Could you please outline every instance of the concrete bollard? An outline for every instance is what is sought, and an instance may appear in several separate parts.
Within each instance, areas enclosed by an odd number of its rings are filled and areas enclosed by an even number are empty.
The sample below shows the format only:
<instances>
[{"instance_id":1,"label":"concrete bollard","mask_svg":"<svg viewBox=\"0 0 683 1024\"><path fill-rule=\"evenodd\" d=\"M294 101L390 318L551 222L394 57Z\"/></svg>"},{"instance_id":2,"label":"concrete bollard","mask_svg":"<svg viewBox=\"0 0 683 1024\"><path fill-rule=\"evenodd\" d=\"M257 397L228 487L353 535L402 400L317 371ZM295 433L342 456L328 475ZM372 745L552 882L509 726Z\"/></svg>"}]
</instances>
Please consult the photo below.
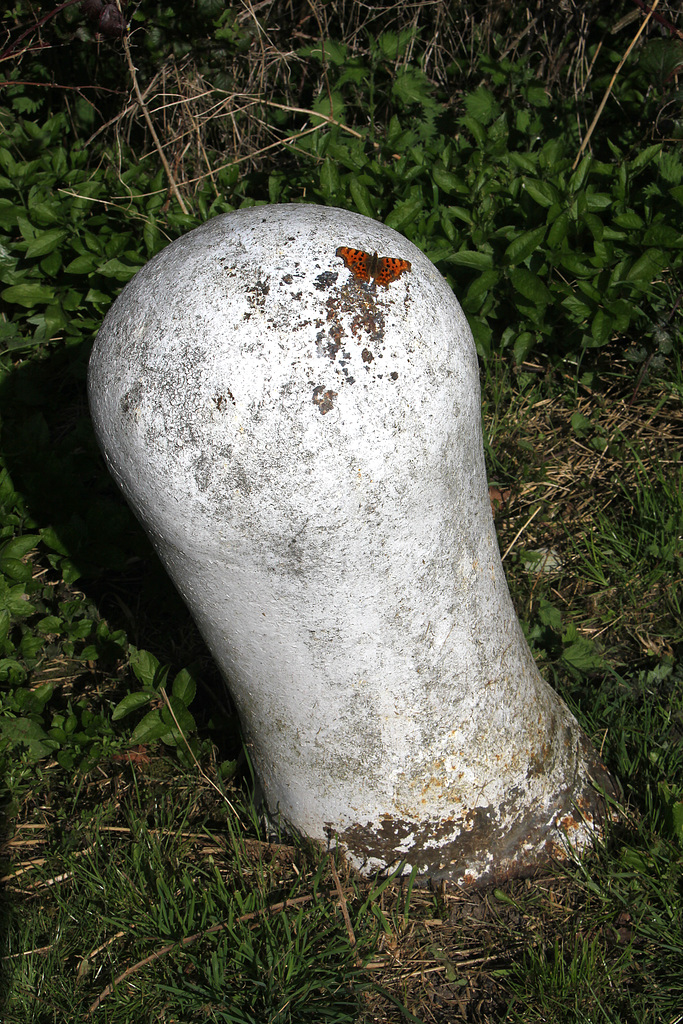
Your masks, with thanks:
<instances>
[{"instance_id":1,"label":"concrete bollard","mask_svg":"<svg viewBox=\"0 0 683 1024\"><path fill-rule=\"evenodd\" d=\"M469 326L447 283L424 255L395 231L355 213L307 205L255 207L216 218L168 246L136 275L110 309L94 346L89 369L89 397L95 429L109 469L146 530L228 682L271 814L317 841L340 844L352 864L366 874L397 867L461 883L503 879L589 845L605 810L596 785L614 794L614 784L569 710L540 676L517 621L502 569L489 501L483 454L477 357Z\"/></svg>"}]
</instances>

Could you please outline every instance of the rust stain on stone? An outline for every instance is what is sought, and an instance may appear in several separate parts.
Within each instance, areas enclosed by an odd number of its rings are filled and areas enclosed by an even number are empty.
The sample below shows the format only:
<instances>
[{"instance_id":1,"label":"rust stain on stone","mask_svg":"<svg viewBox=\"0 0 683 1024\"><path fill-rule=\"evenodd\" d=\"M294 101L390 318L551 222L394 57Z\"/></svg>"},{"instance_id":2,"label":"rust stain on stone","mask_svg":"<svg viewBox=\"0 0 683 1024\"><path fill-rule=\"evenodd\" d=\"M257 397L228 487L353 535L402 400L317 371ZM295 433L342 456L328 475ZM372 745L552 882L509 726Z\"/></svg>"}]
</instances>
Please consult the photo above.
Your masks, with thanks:
<instances>
[{"instance_id":1,"label":"rust stain on stone","mask_svg":"<svg viewBox=\"0 0 683 1024\"><path fill-rule=\"evenodd\" d=\"M364 864L375 862L389 866L404 861L411 867L417 867L419 881L425 882L429 879L453 881L463 884L486 884L529 875L552 860L565 860L572 842L585 830L599 830L610 813L604 796L618 798L619 786L593 754L592 778L525 807L525 793L512 790L500 806L487 805L453 813L437 821L417 822L385 814L380 821L354 824L336 836L353 858Z\"/></svg>"},{"instance_id":2,"label":"rust stain on stone","mask_svg":"<svg viewBox=\"0 0 683 1024\"><path fill-rule=\"evenodd\" d=\"M334 407L334 400L337 396L337 392L330 390L325 390L323 385L314 387L312 399L313 403L318 406L321 415L324 415Z\"/></svg>"}]
</instances>

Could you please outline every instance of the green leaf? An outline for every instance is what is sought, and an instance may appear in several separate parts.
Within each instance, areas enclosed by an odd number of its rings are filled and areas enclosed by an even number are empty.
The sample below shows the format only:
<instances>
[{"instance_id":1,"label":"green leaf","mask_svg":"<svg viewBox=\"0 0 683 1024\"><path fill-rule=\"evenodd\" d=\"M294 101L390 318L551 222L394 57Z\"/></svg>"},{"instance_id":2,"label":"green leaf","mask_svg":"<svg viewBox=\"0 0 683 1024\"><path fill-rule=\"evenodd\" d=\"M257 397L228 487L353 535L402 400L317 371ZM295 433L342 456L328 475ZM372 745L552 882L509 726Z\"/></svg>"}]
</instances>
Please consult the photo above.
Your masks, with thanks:
<instances>
[{"instance_id":1,"label":"green leaf","mask_svg":"<svg viewBox=\"0 0 683 1024\"><path fill-rule=\"evenodd\" d=\"M582 438L594 431L594 427L592 421L579 412L577 412L572 415L570 422L573 430L578 437Z\"/></svg>"},{"instance_id":2,"label":"green leaf","mask_svg":"<svg viewBox=\"0 0 683 1024\"><path fill-rule=\"evenodd\" d=\"M612 219L612 223L618 227L631 230L635 229L639 229L644 226L644 222L642 218L632 210L628 210L624 212L616 215Z\"/></svg>"},{"instance_id":3,"label":"green leaf","mask_svg":"<svg viewBox=\"0 0 683 1024\"><path fill-rule=\"evenodd\" d=\"M23 684L27 675L27 671L24 665L13 658L2 658L0 661L0 681L8 683L11 686L18 686ZM0 727L0 736L1 734L1 725Z\"/></svg>"},{"instance_id":4,"label":"green leaf","mask_svg":"<svg viewBox=\"0 0 683 1024\"><path fill-rule=\"evenodd\" d=\"M335 198L339 192L340 184L339 174L336 163L326 157L320 170L320 182L322 191L326 198L331 199Z\"/></svg>"},{"instance_id":5,"label":"green leaf","mask_svg":"<svg viewBox=\"0 0 683 1024\"><path fill-rule=\"evenodd\" d=\"M661 250L654 248L647 250L637 259L628 272L626 276L627 280L640 283L644 287L648 286L655 275L661 272L666 264L666 260Z\"/></svg>"},{"instance_id":6,"label":"green leaf","mask_svg":"<svg viewBox=\"0 0 683 1024\"><path fill-rule=\"evenodd\" d=\"M570 223L570 217L568 212L563 212L556 218L549 229L547 243L550 248L554 249L558 248L567 237Z\"/></svg>"},{"instance_id":7,"label":"green leaf","mask_svg":"<svg viewBox=\"0 0 683 1024\"><path fill-rule=\"evenodd\" d=\"M563 254L560 260L560 265L578 278L594 278L598 272L596 268L589 263L584 262L579 254L576 251Z\"/></svg>"},{"instance_id":8,"label":"green leaf","mask_svg":"<svg viewBox=\"0 0 683 1024\"><path fill-rule=\"evenodd\" d=\"M286 183L285 175L280 171L275 170L270 173L268 181L268 191L270 203L274 205L278 203ZM148 229L150 225L148 221L146 225L143 233L148 252L152 251Z\"/></svg>"},{"instance_id":9,"label":"green leaf","mask_svg":"<svg viewBox=\"0 0 683 1024\"><path fill-rule=\"evenodd\" d=\"M533 349L535 342L535 337L533 333L527 331L520 334L516 339L513 346L513 353L516 365L521 365Z\"/></svg>"},{"instance_id":10,"label":"green leaf","mask_svg":"<svg viewBox=\"0 0 683 1024\"><path fill-rule=\"evenodd\" d=\"M537 171L538 165L538 154L534 153L522 153L514 151L510 151L508 155L511 167L520 169L528 174L533 174Z\"/></svg>"},{"instance_id":11,"label":"green leaf","mask_svg":"<svg viewBox=\"0 0 683 1024\"><path fill-rule=\"evenodd\" d=\"M537 305L546 304L552 301L551 293L541 279L526 268L516 268L510 272L510 279L515 289L525 297L529 299Z\"/></svg>"},{"instance_id":12,"label":"green leaf","mask_svg":"<svg viewBox=\"0 0 683 1024\"><path fill-rule=\"evenodd\" d=\"M415 103L424 104L431 98L432 88L426 76L421 70L413 68L407 68L397 73L392 84L392 96L406 105Z\"/></svg>"},{"instance_id":13,"label":"green leaf","mask_svg":"<svg viewBox=\"0 0 683 1024\"><path fill-rule=\"evenodd\" d=\"M196 724L194 718L182 701L172 695L169 699L169 707L165 705L161 710L161 721L165 722L173 737L171 740L164 734L160 737L163 742L177 743L179 739L178 730L187 738L196 730Z\"/></svg>"},{"instance_id":14,"label":"green leaf","mask_svg":"<svg viewBox=\"0 0 683 1024\"><path fill-rule=\"evenodd\" d=\"M500 107L493 94L486 87L482 86L465 97L465 107L468 117L472 119L480 125L485 126L491 123L500 114Z\"/></svg>"},{"instance_id":15,"label":"green leaf","mask_svg":"<svg viewBox=\"0 0 683 1024\"><path fill-rule=\"evenodd\" d=\"M45 635L61 633L63 626L62 618L52 615L41 618L36 625L38 631Z\"/></svg>"},{"instance_id":16,"label":"green leaf","mask_svg":"<svg viewBox=\"0 0 683 1024\"><path fill-rule=\"evenodd\" d=\"M493 895L496 900L505 904L519 909L519 904L502 890L497 888L493 890Z\"/></svg>"},{"instance_id":17,"label":"green leaf","mask_svg":"<svg viewBox=\"0 0 683 1024\"><path fill-rule=\"evenodd\" d=\"M455 174L440 167L436 166L432 168L432 177L434 181L440 189L448 193L458 191L460 184L460 180Z\"/></svg>"},{"instance_id":18,"label":"green leaf","mask_svg":"<svg viewBox=\"0 0 683 1024\"><path fill-rule=\"evenodd\" d=\"M194 699L196 692L196 683L187 669L183 669L178 673L173 681L172 688L172 695L183 703L188 708Z\"/></svg>"},{"instance_id":19,"label":"green leaf","mask_svg":"<svg viewBox=\"0 0 683 1024\"><path fill-rule=\"evenodd\" d=\"M487 139L486 133L477 119L473 117L466 116L461 119L461 124L470 131L473 136L478 147L482 150L486 149Z\"/></svg>"},{"instance_id":20,"label":"green leaf","mask_svg":"<svg viewBox=\"0 0 683 1024\"><path fill-rule=\"evenodd\" d=\"M586 213L584 216L584 222L597 242L601 242L604 234L604 225L601 219L592 213Z\"/></svg>"},{"instance_id":21,"label":"green leaf","mask_svg":"<svg viewBox=\"0 0 683 1024\"><path fill-rule=\"evenodd\" d=\"M532 179L524 178L522 182L522 187L531 197L537 204L543 207L549 207L554 203L559 201L557 189L550 183Z\"/></svg>"},{"instance_id":22,"label":"green leaf","mask_svg":"<svg viewBox=\"0 0 683 1024\"><path fill-rule=\"evenodd\" d=\"M489 357L491 353L491 341L493 332L487 321L483 318L475 318L471 320L470 325L474 339L477 352L481 359L485 359Z\"/></svg>"},{"instance_id":23,"label":"green leaf","mask_svg":"<svg viewBox=\"0 0 683 1024\"><path fill-rule=\"evenodd\" d=\"M585 303L577 295L569 294L563 299L561 304L572 313L575 318L582 322L592 315L593 307Z\"/></svg>"},{"instance_id":24,"label":"green leaf","mask_svg":"<svg viewBox=\"0 0 683 1024\"><path fill-rule=\"evenodd\" d=\"M131 746L143 745L159 739L168 731L167 725L161 721L161 717L159 709L153 709L146 715L134 730L130 740Z\"/></svg>"},{"instance_id":25,"label":"green leaf","mask_svg":"<svg viewBox=\"0 0 683 1024\"><path fill-rule=\"evenodd\" d=\"M613 320L611 316L603 310L599 308L594 317L591 326L591 334L597 346L602 346L608 343L613 333Z\"/></svg>"},{"instance_id":26,"label":"green leaf","mask_svg":"<svg viewBox=\"0 0 683 1024\"><path fill-rule=\"evenodd\" d=\"M545 625L549 626L556 631L560 631L562 624L562 613L557 607L551 604L543 597L540 602L539 611L539 617L541 622Z\"/></svg>"},{"instance_id":27,"label":"green leaf","mask_svg":"<svg viewBox=\"0 0 683 1024\"><path fill-rule=\"evenodd\" d=\"M19 648L24 659L29 662L33 660L42 649L44 644L44 638L27 633L23 637Z\"/></svg>"},{"instance_id":28,"label":"green leaf","mask_svg":"<svg viewBox=\"0 0 683 1024\"><path fill-rule=\"evenodd\" d=\"M654 144L644 149L630 162L629 167L631 171L641 170L648 164L662 151L662 144Z\"/></svg>"},{"instance_id":29,"label":"green leaf","mask_svg":"<svg viewBox=\"0 0 683 1024\"><path fill-rule=\"evenodd\" d=\"M372 203L370 193L366 186L355 177L351 177L349 185L350 194L356 208L361 214L374 219L376 215L376 211Z\"/></svg>"},{"instance_id":30,"label":"green leaf","mask_svg":"<svg viewBox=\"0 0 683 1024\"><path fill-rule=\"evenodd\" d=\"M463 266L482 271L489 270L493 264L493 255L487 252L470 250L463 250L451 254L445 258L447 263Z\"/></svg>"},{"instance_id":31,"label":"green leaf","mask_svg":"<svg viewBox=\"0 0 683 1024\"><path fill-rule=\"evenodd\" d=\"M55 277L62 265L62 256L61 251L58 250L48 254L42 259L40 264L41 268L48 277Z\"/></svg>"},{"instance_id":32,"label":"green leaf","mask_svg":"<svg viewBox=\"0 0 683 1024\"><path fill-rule=\"evenodd\" d=\"M106 277L111 277L117 280L125 282L129 281L137 272L140 266L132 266L122 263L118 258L114 258L107 261L102 265L98 267L98 272Z\"/></svg>"},{"instance_id":33,"label":"green leaf","mask_svg":"<svg viewBox=\"0 0 683 1024\"><path fill-rule=\"evenodd\" d=\"M24 240L28 242L32 241L36 237L37 231L35 227L24 215L20 214L17 219L17 224Z\"/></svg>"},{"instance_id":34,"label":"green leaf","mask_svg":"<svg viewBox=\"0 0 683 1024\"><path fill-rule=\"evenodd\" d=\"M26 255L28 258L35 257L40 257L55 250L66 236L67 232L59 229L51 229L43 232L28 244Z\"/></svg>"},{"instance_id":35,"label":"green leaf","mask_svg":"<svg viewBox=\"0 0 683 1024\"><path fill-rule=\"evenodd\" d=\"M624 299L618 299L605 304L605 310L610 313L613 321L615 332L622 333L626 331L634 318L640 314L639 307L632 303Z\"/></svg>"},{"instance_id":36,"label":"green leaf","mask_svg":"<svg viewBox=\"0 0 683 1024\"><path fill-rule=\"evenodd\" d=\"M0 721L0 739L11 747L27 747L30 759L37 760L47 756L60 745L49 738L42 726L37 722L29 718L19 717L17 718L5 718Z\"/></svg>"},{"instance_id":37,"label":"green leaf","mask_svg":"<svg viewBox=\"0 0 683 1024\"><path fill-rule=\"evenodd\" d=\"M671 830L681 844L683 844L683 798L671 804L669 809L670 825Z\"/></svg>"},{"instance_id":38,"label":"green leaf","mask_svg":"<svg viewBox=\"0 0 683 1024\"><path fill-rule=\"evenodd\" d=\"M48 286L36 283L26 282L21 284L8 287L0 293L1 297L7 302L14 303L29 308L48 303L54 299L54 289Z\"/></svg>"},{"instance_id":39,"label":"green leaf","mask_svg":"<svg viewBox=\"0 0 683 1024\"><path fill-rule=\"evenodd\" d=\"M386 31L381 34L377 40L378 47L385 58L392 62L404 54L407 46L414 37L416 32L412 29L401 31L400 35L392 31Z\"/></svg>"},{"instance_id":40,"label":"green leaf","mask_svg":"<svg viewBox=\"0 0 683 1024\"><path fill-rule=\"evenodd\" d=\"M572 192L578 191L583 185L592 165L593 159L590 154L585 154L578 166L572 175L569 182L569 186Z\"/></svg>"},{"instance_id":41,"label":"green leaf","mask_svg":"<svg viewBox=\"0 0 683 1024\"><path fill-rule=\"evenodd\" d=\"M622 862L631 872L636 871L644 873L652 874L654 863L651 857L644 856L637 851L631 848L626 848L621 850L619 855Z\"/></svg>"},{"instance_id":42,"label":"green leaf","mask_svg":"<svg viewBox=\"0 0 683 1024\"><path fill-rule=\"evenodd\" d=\"M29 210L32 222L36 225L42 227L49 227L56 224L64 224L64 205L54 198L54 200L43 202L31 202Z\"/></svg>"},{"instance_id":43,"label":"green leaf","mask_svg":"<svg viewBox=\"0 0 683 1024\"><path fill-rule=\"evenodd\" d=\"M588 211L602 210L612 205L612 197L605 193L589 192L586 192L586 207Z\"/></svg>"},{"instance_id":44,"label":"green leaf","mask_svg":"<svg viewBox=\"0 0 683 1024\"><path fill-rule=\"evenodd\" d=\"M16 178L18 171L18 167L6 145L0 148L0 167L5 170L10 179Z\"/></svg>"},{"instance_id":45,"label":"green leaf","mask_svg":"<svg viewBox=\"0 0 683 1024\"><path fill-rule=\"evenodd\" d=\"M318 43L313 45L310 50L310 55L322 59L324 54L325 60L336 66L343 66L347 59L348 55L348 49L346 45L331 39L325 39L323 43L323 47Z\"/></svg>"},{"instance_id":46,"label":"green leaf","mask_svg":"<svg viewBox=\"0 0 683 1024\"><path fill-rule=\"evenodd\" d=\"M485 271L476 278L469 287L463 301L463 306L470 311L477 311L480 307L482 298L496 285L500 278L500 272L493 269Z\"/></svg>"},{"instance_id":47,"label":"green leaf","mask_svg":"<svg viewBox=\"0 0 683 1024\"><path fill-rule=\"evenodd\" d=\"M413 221L417 214L422 210L423 202L422 198L417 198L397 203L387 217L385 222L387 226L399 231L405 226Z\"/></svg>"},{"instance_id":48,"label":"green leaf","mask_svg":"<svg viewBox=\"0 0 683 1024\"><path fill-rule=\"evenodd\" d=\"M71 559L64 558L61 562L60 567L63 579L66 584L70 585L76 582L82 575L81 571Z\"/></svg>"},{"instance_id":49,"label":"green leaf","mask_svg":"<svg viewBox=\"0 0 683 1024\"><path fill-rule=\"evenodd\" d=\"M680 786L672 787L666 782L659 782L657 786L659 795L665 810L665 821L670 833L683 845L683 790Z\"/></svg>"},{"instance_id":50,"label":"green leaf","mask_svg":"<svg viewBox=\"0 0 683 1024\"><path fill-rule=\"evenodd\" d=\"M511 242L505 251L505 256L508 262L512 265L522 262L535 252L537 251L545 236L546 232L546 226L542 226L523 233Z\"/></svg>"},{"instance_id":51,"label":"green leaf","mask_svg":"<svg viewBox=\"0 0 683 1024\"><path fill-rule=\"evenodd\" d=\"M0 557L23 558L37 547L40 539L39 535L29 534L24 534L9 540L0 547Z\"/></svg>"},{"instance_id":52,"label":"green leaf","mask_svg":"<svg viewBox=\"0 0 683 1024\"><path fill-rule=\"evenodd\" d=\"M562 661L569 666L582 674L602 666L603 662L601 657L597 652L594 642L585 638L579 638L578 640L564 648L562 652Z\"/></svg>"},{"instance_id":53,"label":"green leaf","mask_svg":"<svg viewBox=\"0 0 683 1024\"><path fill-rule=\"evenodd\" d=\"M9 586L4 579L0 579L0 608L6 608L13 618L24 618L34 613L34 607L29 600L22 583L11 586Z\"/></svg>"},{"instance_id":54,"label":"green leaf","mask_svg":"<svg viewBox=\"0 0 683 1024\"><path fill-rule=\"evenodd\" d=\"M130 661L130 665L139 681L146 687L150 689L154 689L155 678L160 662L150 652L131 647Z\"/></svg>"},{"instance_id":55,"label":"green leaf","mask_svg":"<svg viewBox=\"0 0 683 1024\"><path fill-rule=\"evenodd\" d=\"M5 607L0 610L0 641L4 641L8 636L11 623L11 618L9 612Z\"/></svg>"},{"instance_id":56,"label":"green leaf","mask_svg":"<svg viewBox=\"0 0 683 1024\"><path fill-rule=\"evenodd\" d=\"M72 260L65 268L66 272L76 274L87 274L93 272L96 268L100 261L98 257L94 255L81 255Z\"/></svg>"},{"instance_id":57,"label":"green leaf","mask_svg":"<svg viewBox=\"0 0 683 1024\"><path fill-rule=\"evenodd\" d=\"M6 198L0 198L0 227L7 228L13 228L17 223L19 215L23 213L23 208L16 205Z\"/></svg>"},{"instance_id":58,"label":"green leaf","mask_svg":"<svg viewBox=\"0 0 683 1024\"><path fill-rule=\"evenodd\" d=\"M129 694L125 697L117 704L112 713L112 720L115 721L122 719L131 713L146 705L157 696L154 693L149 691L137 692Z\"/></svg>"},{"instance_id":59,"label":"green leaf","mask_svg":"<svg viewBox=\"0 0 683 1024\"><path fill-rule=\"evenodd\" d=\"M0 557L0 571L7 577L12 580L25 583L32 579L33 572L32 565L17 558L9 557Z\"/></svg>"},{"instance_id":60,"label":"green leaf","mask_svg":"<svg viewBox=\"0 0 683 1024\"><path fill-rule=\"evenodd\" d=\"M143 239L147 253L150 256L155 254L163 248L164 240L154 218L150 217L145 223L143 230Z\"/></svg>"},{"instance_id":61,"label":"green leaf","mask_svg":"<svg viewBox=\"0 0 683 1024\"><path fill-rule=\"evenodd\" d=\"M551 100L546 91L546 88L540 84L530 84L525 90L525 96L529 104L538 108L548 108L551 104Z\"/></svg>"},{"instance_id":62,"label":"green leaf","mask_svg":"<svg viewBox=\"0 0 683 1024\"><path fill-rule=\"evenodd\" d=\"M643 239L643 243L647 246L681 247L683 244L683 233L671 225L660 222L651 225L646 232Z\"/></svg>"},{"instance_id":63,"label":"green leaf","mask_svg":"<svg viewBox=\"0 0 683 1024\"><path fill-rule=\"evenodd\" d=\"M61 539L53 527L45 527L41 532L41 538L46 546L64 556L69 555L69 550L67 546Z\"/></svg>"}]
</instances>

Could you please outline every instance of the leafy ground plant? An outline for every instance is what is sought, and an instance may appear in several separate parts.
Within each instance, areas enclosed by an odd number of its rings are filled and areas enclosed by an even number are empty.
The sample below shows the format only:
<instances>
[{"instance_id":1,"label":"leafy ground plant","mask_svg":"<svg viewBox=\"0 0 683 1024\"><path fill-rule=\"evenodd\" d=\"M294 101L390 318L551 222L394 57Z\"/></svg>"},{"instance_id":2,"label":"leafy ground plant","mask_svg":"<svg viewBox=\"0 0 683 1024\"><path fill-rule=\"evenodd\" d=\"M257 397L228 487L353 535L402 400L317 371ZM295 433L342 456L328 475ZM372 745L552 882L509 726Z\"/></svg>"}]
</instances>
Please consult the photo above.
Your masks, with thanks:
<instances>
[{"instance_id":1,"label":"leafy ground plant","mask_svg":"<svg viewBox=\"0 0 683 1024\"><path fill-rule=\"evenodd\" d=\"M7 54L0 161L0 404L0 755L3 779L3 1019L15 1024L64 1020L303 1021L678 1021L683 1003L683 802L681 648L682 497L681 245L676 216L683 202L679 97L672 86L679 42L664 8L666 38L645 35L615 80L586 155L585 133L626 49L625 25L591 7L592 17L512 10L506 31L465 7L456 27L437 4L417 28L394 9L339 3L314 6L303 27L274 19L290 42L278 50L269 26L209 2L182 9L182 39L168 12L141 2L125 44L100 41L76 4L44 23L43 47ZM169 241L213 215L258 202L312 201L355 208L404 232L436 262L463 301L480 350L491 499L514 600L536 657L625 786L622 821L589 861L482 892L418 889L412 879L362 882L333 854L279 834L259 818L237 722L201 640L99 462L83 394L88 353L102 317L126 280ZM18 0L10 16L12 41L23 32L30 8ZM69 44L69 70L58 47Z\"/></svg>"}]
</instances>

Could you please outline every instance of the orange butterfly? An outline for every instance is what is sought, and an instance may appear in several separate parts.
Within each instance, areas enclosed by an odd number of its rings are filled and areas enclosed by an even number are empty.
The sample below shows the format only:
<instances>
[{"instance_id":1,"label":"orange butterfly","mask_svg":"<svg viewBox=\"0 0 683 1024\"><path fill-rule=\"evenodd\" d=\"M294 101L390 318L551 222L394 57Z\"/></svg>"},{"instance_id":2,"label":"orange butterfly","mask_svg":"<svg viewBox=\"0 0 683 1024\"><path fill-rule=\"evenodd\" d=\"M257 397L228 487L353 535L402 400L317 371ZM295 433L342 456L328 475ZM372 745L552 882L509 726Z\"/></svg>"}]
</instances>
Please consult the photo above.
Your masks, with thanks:
<instances>
[{"instance_id":1,"label":"orange butterfly","mask_svg":"<svg viewBox=\"0 0 683 1024\"><path fill-rule=\"evenodd\" d=\"M378 257L377 251L372 255L362 250L341 246L336 249L335 255L343 260L346 266L354 276L366 282L373 278L376 283L386 287L399 278L402 273L411 271L411 262L402 259L389 257Z\"/></svg>"}]
</instances>

